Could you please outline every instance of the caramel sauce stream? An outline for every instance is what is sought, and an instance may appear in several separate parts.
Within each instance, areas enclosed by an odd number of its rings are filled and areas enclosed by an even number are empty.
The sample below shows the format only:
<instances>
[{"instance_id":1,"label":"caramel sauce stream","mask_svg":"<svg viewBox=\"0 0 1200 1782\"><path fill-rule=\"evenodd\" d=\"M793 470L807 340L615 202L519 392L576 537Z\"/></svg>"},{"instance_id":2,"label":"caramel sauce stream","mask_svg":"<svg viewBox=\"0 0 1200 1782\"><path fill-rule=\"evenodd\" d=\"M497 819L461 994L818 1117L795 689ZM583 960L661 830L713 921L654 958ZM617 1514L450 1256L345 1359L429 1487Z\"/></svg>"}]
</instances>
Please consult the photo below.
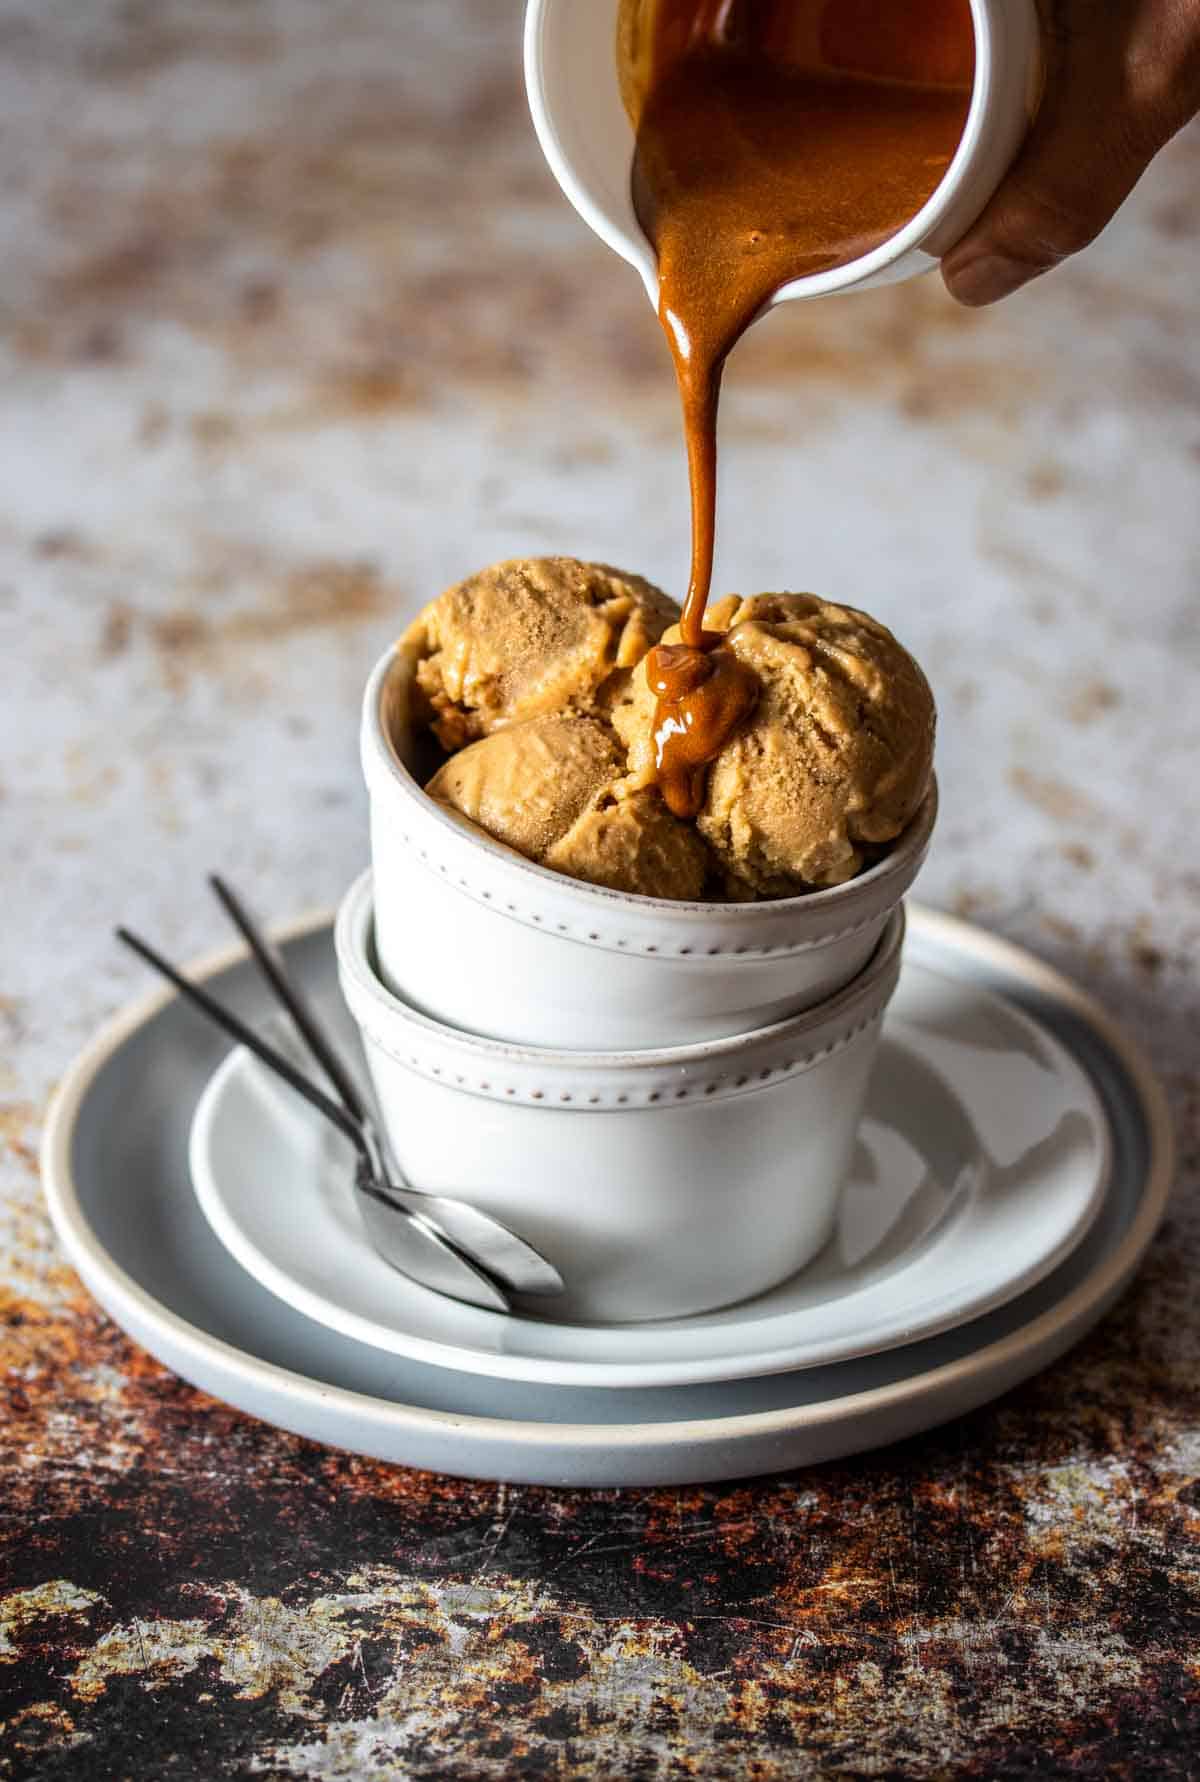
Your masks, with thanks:
<instances>
[{"instance_id":1,"label":"caramel sauce stream","mask_svg":"<svg viewBox=\"0 0 1200 1782\"><path fill-rule=\"evenodd\" d=\"M691 571L682 617L682 644L654 650L647 669L658 700L654 728L660 788L676 815L694 816L703 802L706 767L753 709L758 682L719 635L703 631L711 584L716 527L718 406L724 365L736 342L785 283L859 259L903 228L937 188L959 143L968 111L973 70L973 36L967 0L644 0L652 7L648 86L641 99L633 177L636 214L658 255L661 321L675 364L687 441L692 521Z\"/></svg>"}]
</instances>

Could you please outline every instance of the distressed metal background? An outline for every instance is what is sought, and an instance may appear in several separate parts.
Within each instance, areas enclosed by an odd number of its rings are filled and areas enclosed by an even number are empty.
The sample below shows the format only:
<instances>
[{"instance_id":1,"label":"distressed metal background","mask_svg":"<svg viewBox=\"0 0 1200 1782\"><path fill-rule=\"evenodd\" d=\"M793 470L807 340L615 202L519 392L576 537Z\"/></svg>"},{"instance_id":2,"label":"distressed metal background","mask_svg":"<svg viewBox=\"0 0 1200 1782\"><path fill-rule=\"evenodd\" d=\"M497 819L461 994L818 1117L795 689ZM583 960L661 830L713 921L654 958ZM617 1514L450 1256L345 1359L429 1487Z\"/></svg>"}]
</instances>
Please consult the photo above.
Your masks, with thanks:
<instances>
[{"instance_id":1,"label":"distressed metal background","mask_svg":"<svg viewBox=\"0 0 1200 1782\"><path fill-rule=\"evenodd\" d=\"M1200 1775L1200 1378L1197 1029L1200 866L1200 360L1197 355L1200 138L1178 141L1097 250L1049 283L989 315L956 311L933 282L776 315L740 350L729 382L722 585L814 587L871 605L919 652L940 695L944 819L923 893L1026 943L1091 984L1148 1044L1171 1089L1183 1146L1172 1216L1139 1282L1090 1343L1045 1378L950 1430L850 1464L731 1489L578 1494L466 1484L363 1463L272 1432L187 1389L119 1336L58 1259L40 1204L33 1156L46 1097L73 1051L144 979L107 938L122 917L184 956L224 938L201 877L219 864L280 918L336 898L365 856L353 713L367 665L420 598L492 556L552 548L605 557L681 585L686 496L667 361L636 280L585 234L540 165L518 87L518 0L5 0L0 7L0 622L2 632L0 1194L0 1777L439 1778L1135 1777Z\"/></svg>"}]
</instances>

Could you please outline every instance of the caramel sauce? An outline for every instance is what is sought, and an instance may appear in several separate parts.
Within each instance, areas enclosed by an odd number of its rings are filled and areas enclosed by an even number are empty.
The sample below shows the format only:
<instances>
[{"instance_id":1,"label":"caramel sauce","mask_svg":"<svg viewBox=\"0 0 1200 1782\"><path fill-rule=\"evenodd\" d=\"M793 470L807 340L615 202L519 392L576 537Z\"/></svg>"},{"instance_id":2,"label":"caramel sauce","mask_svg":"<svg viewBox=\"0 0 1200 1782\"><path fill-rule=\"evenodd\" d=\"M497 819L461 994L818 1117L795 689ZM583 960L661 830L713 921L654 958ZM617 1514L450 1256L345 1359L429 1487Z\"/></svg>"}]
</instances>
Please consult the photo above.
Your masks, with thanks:
<instances>
[{"instance_id":1,"label":"caramel sauce","mask_svg":"<svg viewBox=\"0 0 1200 1782\"><path fill-rule=\"evenodd\" d=\"M716 519L718 403L726 357L755 318L787 282L857 260L893 236L920 210L939 184L957 148L969 108L974 42L968 0L642 0L652 8L648 86L641 98L632 188L637 215L659 258L660 317L674 361L684 416L692 511L691 571L682 619L682 644L653 651L647 669L658 698L655 735L660 786L676 814L694 816L704 798L705 768L754 707L755 677L703 622L712 579Z\"/></svg>"},{"instance_id":2,"label":"caramel sauce","mask_svg":"<svg viewBox=\"0 0 1200 1782\"><path fill-rule=\"evenodd\" d=\"M700 648L685 644L658 646L649 656L647 667L649 684L657 699L654 728L658 785L668 808L681 819L695 816L703 802L707 768L724 741L731 736L750 714L758 700L758 679L723 642L719 634L703 633Z\"/></svg>"}]
</instances>

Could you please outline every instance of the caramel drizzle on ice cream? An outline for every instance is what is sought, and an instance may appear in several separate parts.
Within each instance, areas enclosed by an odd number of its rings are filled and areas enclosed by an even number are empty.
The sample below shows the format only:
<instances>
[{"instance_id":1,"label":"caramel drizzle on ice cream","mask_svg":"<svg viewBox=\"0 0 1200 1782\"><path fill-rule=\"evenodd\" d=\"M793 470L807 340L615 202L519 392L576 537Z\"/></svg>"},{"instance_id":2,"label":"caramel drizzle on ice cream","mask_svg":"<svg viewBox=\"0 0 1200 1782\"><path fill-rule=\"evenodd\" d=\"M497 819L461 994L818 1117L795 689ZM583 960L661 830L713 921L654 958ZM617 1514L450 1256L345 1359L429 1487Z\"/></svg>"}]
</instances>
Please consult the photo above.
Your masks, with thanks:
<instances>
[{"instance_id":1,"label":"caramel drizzle on ice cream","mask_svg":"<svg viewBox=\"0 0 1200 1782\"><path fill-rule=\"evenodd\" d=\"M647 659L648 682L657 699L654 722L657 780L664 800L674 815L684 820L695 817L704 802L707 769L723 745L752 713L759 696L759 682L754 672L742 664L720 634L704 632L699 648L685 644L656 646Z\"/></svg>"},{"instance_id":2,"label":"caramel drizzle on ice cream","mask_svg":"<svg viewBox=\"0 0 1200 1782\"><path fill-rule=\"evenodd\" d=\"M735 343L784 284L859 259L898 232L936 190L959 143L969 107L974 55L969 0L642 0L639 80L622 68L624 89L638 112L632 195L640 222L659 255L660 317L674 361L684 416L692 510L691 572L682 618L682 644L653 650L646 668L658 701L654 731L660 787L672 811L694 817L703 802L707 766L753 709L758 689L753 674L703 622L711 585L716 522L717 416L723 367Z\"/></svg>"}]
</instances>

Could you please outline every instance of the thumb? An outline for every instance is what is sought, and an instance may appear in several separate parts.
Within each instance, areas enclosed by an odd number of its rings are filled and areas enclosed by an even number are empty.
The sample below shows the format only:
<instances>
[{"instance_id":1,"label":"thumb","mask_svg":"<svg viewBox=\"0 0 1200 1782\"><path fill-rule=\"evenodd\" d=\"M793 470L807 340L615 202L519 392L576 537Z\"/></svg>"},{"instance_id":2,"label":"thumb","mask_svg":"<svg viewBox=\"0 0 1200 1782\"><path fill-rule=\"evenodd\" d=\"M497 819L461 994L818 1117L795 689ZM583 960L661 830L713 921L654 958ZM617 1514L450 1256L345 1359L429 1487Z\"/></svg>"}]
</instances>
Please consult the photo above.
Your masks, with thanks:
<instances>
[{"instance_id":1,"label":"thumb","mask_svg":"<svg viewBox=\"0 0 1200 1782\"><path fill-rule=\"evenodd\" d=\"M1049 41L1050 64L1042 107L1022 153L981 217L943 260L943 279L952 296L972 308L998 301L1092 243L1135 186L1156 152L1185 121L1195 104L1190 62L1197 43L1182 44L1172 32L1161 32L1151 47L1142 41L1151 14L1163 15L1157 0L1117 0L1117 5L1094 6L1086 0L1057 0L1059 22ZM1154 79L1146 79L1147 58L1153 59Z\"/></svg>"}]
</instances>

